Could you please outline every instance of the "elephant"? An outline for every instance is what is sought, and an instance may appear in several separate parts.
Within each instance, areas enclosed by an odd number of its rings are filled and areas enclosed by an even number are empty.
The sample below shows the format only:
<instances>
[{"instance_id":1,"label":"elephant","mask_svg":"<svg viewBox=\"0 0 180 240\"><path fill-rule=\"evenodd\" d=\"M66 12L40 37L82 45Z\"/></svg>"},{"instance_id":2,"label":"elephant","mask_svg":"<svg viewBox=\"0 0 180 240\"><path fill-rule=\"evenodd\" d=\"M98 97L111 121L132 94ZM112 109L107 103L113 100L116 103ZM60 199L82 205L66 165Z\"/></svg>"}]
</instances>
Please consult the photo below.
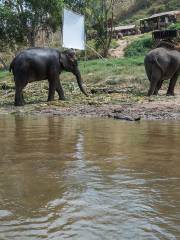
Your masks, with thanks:
<instances>
[{"instance_id":1,"label":"elephant","mask_svg":"<svg viewBox=\"0 0 180 240\"><path fill-rule=\"evenodd\" d=\"M78 85L81 91L87 96L88 95L83 86L80 71L79 71L77 59L74 51L70 49L65 51L61 52L57 49L51 48L30 48L22 51L14 58L10 65L9 72L13 72L15 84L15 97L14 106L21 106L25 104L22 90L27 84L32 82L37 81L48 79L49 84L48 99L47 101L53 101L54 99L55 91L57 91L60 100L65 100L64 92L59 79L59 76L63 70L73 73L76 77Z\"/></svg>"},{"instance_id":2,"label":"elephant","mask_svg":"<svg viewBox=\"0 0 180 240\"><path fill-rule=\"evenodd\" d=\"M180 53L178 48L174 47L173 48L171 44L165 43L160 43L156 48L152 50L145 56L144 63L147 76L150 82L150 85L149 90L147 95L149 96L153 94L153 95L157 95L159 90L161 87L164 80L166 80L170 79L169 88L168 86L167 95L170 96L174 96L174 90L176 82L180 73Z\"/></svg>"}]
</instances>

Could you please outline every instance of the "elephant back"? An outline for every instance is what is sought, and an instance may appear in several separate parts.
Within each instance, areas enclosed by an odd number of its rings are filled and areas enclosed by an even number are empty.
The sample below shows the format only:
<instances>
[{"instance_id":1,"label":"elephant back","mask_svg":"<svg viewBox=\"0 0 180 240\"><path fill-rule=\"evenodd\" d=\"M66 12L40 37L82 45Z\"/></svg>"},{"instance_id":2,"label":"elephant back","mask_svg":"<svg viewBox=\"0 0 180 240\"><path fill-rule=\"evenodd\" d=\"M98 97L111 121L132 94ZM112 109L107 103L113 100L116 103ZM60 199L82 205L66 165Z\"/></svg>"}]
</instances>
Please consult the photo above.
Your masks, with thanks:
<instances>
[{"instance_id":1,"label":"elephant back","mask_svg":"<svg viewBox=\"0 0 180 240\"><path fill-rule=\"evenodd\" d=\"M159 42L155 47L155 48L159 48L162 47L166 48L170 50L176 50L180 52L180 47L179 43L178 45L172 42L168 41L165 41L163 40Z\"/></svg>"}]
</instances>

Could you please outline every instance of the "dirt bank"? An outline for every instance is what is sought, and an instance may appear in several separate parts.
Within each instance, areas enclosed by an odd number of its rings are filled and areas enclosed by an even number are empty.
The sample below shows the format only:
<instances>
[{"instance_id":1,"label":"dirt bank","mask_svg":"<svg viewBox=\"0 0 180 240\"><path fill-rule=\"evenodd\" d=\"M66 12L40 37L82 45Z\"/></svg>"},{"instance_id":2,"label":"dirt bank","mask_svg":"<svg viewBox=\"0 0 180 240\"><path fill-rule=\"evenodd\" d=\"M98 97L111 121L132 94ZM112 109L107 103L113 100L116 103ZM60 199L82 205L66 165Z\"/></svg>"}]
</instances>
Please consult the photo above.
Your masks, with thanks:
<instances>
[{"instance_id":1,"label":"dirt bank","mask_svg":"<svg viewBox=\"0 0 180 240\"><path fill-rule=\"evenodd\" d=\"M116 48L112 49L109 50L109 56L115 58L120 58L124 57L124 51L129 44L130 44L137 39L140 35L132 35L134 36L125 37L122 39L117 40L117 44L118 46Z\"/></svg>"},{"instance_id":2,"label":"dirt bank","mask_svg":"<svg viewBox=\"0 0 180 240\"><path fill-rule=\"evenodd\" d=\"M137 102L122 103L118 104L106 103L102 103L88 102L84 104L77 103L73 105L69 104L69 102L56 101L49 103L44 102L31 104L27 104L22 107L15 107L12 105L8 105L0 108L0 114L14 114L27 115L31 114L40 115L78 116L82 116L87 117L87 116L108 117L115 118L123 120L130 120L130 121L142 119L149 119L153 120L158 119L180 119L180 93L174 97L166 97L165 95L149 98L146 97Z\"/></svg>"}]
</instances>

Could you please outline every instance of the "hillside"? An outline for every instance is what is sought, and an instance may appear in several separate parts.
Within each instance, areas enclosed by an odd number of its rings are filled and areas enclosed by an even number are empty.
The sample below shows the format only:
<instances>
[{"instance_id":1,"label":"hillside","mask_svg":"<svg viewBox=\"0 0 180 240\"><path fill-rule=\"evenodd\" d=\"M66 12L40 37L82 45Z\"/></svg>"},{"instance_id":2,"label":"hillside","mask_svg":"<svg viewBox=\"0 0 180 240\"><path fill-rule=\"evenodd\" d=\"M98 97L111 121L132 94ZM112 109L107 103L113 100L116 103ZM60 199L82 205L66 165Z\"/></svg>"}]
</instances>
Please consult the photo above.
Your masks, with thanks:
<instances>
[{"instance_id":1,"label":"hillside","mask_svg":"<svg viewBox=\"0 0 180 240\"><path fill-rule=\"evenodd\" d=\"M126 24L133 23L142 18L147 17L155 13L160 12L170 11L180 9L180 1L178 0L133 0L135 1L129 0L126 9L124 6L123 10L119 8L119 12L120 13L116 12L117 20L116 20L118 24Z\"/></svg>"}]
</instances>

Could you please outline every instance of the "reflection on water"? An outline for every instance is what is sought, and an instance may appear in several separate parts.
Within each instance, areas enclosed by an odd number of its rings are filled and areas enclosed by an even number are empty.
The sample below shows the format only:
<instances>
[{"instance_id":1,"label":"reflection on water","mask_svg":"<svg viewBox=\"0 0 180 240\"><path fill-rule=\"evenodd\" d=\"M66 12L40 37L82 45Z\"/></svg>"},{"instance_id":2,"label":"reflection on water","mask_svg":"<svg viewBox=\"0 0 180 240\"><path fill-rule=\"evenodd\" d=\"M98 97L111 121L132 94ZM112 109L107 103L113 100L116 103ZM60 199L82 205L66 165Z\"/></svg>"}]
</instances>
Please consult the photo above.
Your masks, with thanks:
<instances>
[{"instance_id":1,"label":"reflection on water","mask_svg":"<svg viewBox=\"0 0 180 240\"><path fill-rule=\"evenodd\" d=\"M37 239L59 239L98 240L105 239L109 240L144 239L152 240L163 239L180 239L180 187L179 183L180 177L180 122L172 122L150 121L138 123L123 122L106 119L92 119L41 117L10 117L0 116L0 123L0 239L26 240Z\"/></svg>"}]
</instances>

